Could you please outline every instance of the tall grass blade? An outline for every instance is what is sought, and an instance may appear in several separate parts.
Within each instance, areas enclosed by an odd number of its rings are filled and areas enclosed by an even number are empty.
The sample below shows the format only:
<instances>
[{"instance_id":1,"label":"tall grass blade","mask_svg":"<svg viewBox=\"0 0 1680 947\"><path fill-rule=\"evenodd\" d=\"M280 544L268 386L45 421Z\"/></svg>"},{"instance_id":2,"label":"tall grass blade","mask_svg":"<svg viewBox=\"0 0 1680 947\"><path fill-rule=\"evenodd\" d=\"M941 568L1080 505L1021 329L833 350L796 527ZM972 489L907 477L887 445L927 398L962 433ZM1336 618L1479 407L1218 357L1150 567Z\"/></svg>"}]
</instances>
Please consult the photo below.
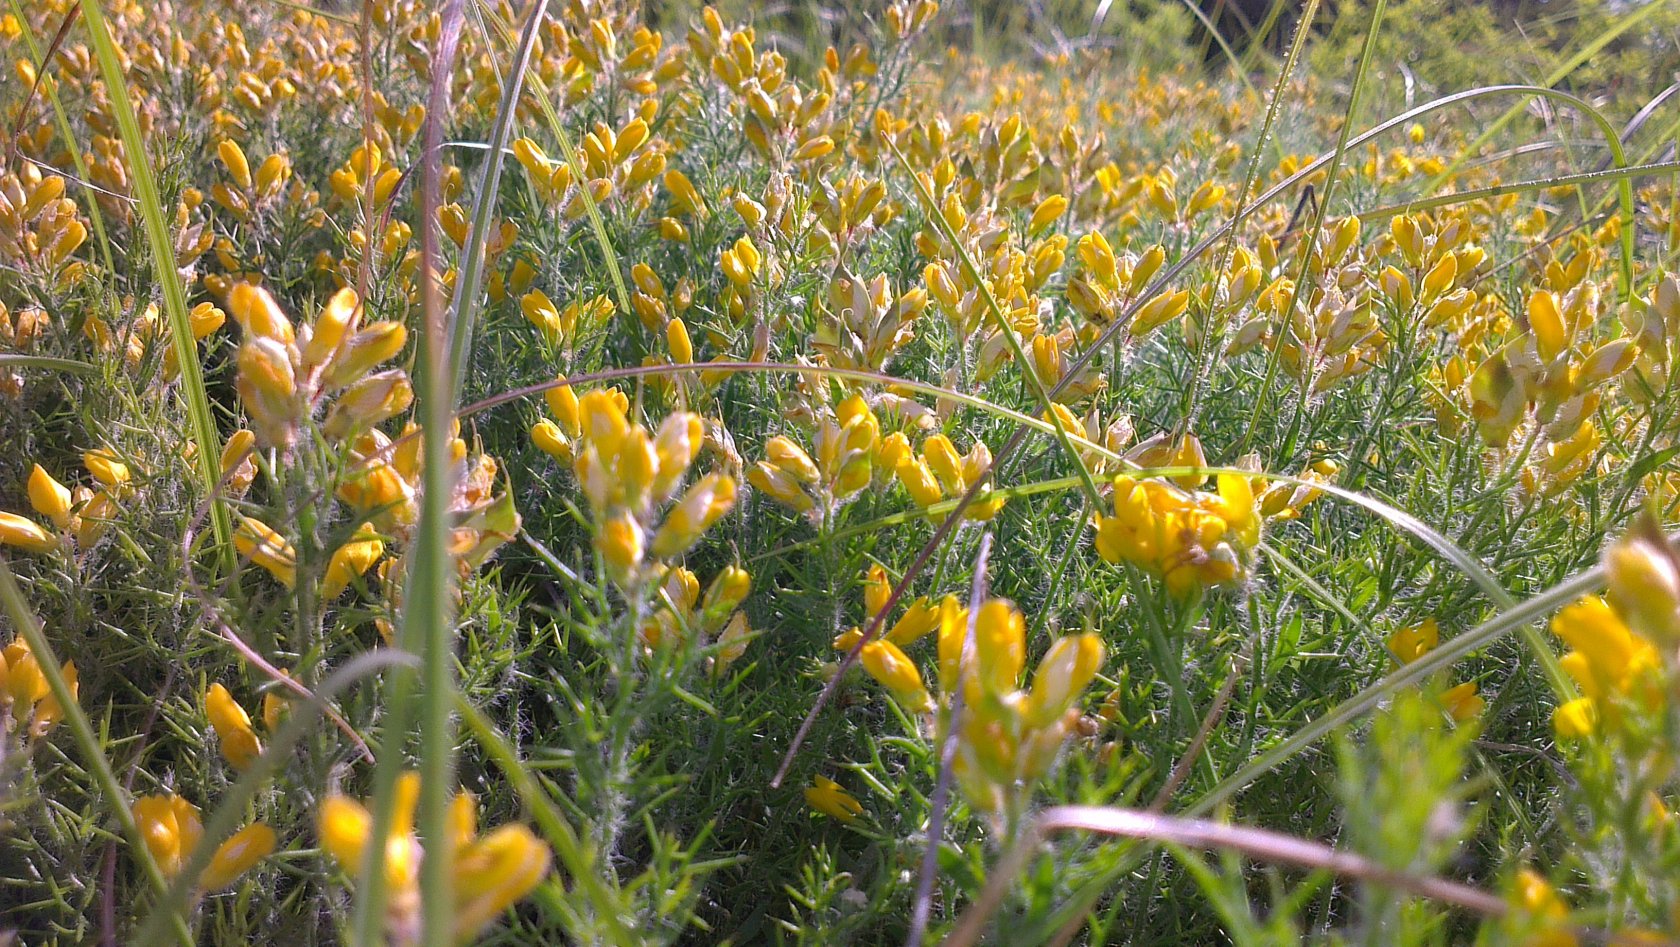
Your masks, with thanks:
<instances>
[{"instance_id":1,"label":"tall grass blade","mask_svg":"<svg viewBox=\"0 0 1680 947\"><path fill-rule=\"evenodd\" d=\"M200 489L208 494L214 490L220 475L218 467L222 447L211 410L192 331L185 287L180 275L161 197L128 91L127 80L99 0L80 0L80 7L107 92L110 108L119 130L152 261L154 274L162 292L164 309L178 363L180 392L197 446L195 461L200 478ZM233 567L230 518L226 505L218 501L212 509L213 530L227 569Z\"/></svg>"},{"instance_id":2,"label":"tall grass blade","mask_svg":"<svg viewBox=\"0 0 1680 947\"><path fill-rule=\"evenodd\" d=\"M167 892L168 882L133 816L128 798L104 752L101 741L61 671L61 665L39 622L30 608L6 559L0 555L0 607L29 647L54 699L58 702L78 750L125 837L132 857L138 862L151 887L161 896ZM180 944L190 947L194 942L184 912L171 910L168 915L171 932Z\"/></svg>"}]
</instances>

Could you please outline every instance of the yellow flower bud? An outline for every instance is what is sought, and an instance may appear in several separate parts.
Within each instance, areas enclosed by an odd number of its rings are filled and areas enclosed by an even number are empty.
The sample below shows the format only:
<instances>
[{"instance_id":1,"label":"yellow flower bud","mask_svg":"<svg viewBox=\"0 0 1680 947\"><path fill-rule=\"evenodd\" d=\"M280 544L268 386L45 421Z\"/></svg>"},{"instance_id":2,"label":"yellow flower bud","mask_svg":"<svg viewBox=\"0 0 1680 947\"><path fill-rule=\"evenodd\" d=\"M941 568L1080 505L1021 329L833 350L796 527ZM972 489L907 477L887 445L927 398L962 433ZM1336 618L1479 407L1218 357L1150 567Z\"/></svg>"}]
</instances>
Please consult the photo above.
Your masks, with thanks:
<instances>
[{"instance_id":1,"label":"yellow flower bud","mask_svg":"<svg viewBox=\"0 0 1680 947\"><path fill-rule=\"evenodd\" d=\"M149 851L166 877L172 879L179 874L202 835L202 825L197 808L178 796L171 795L147 795L135 800L132 806L132 814Z\"/></svg>"},{"instance_id":2,"label":"yellow flower bud","mask_svg":"<svg viewBox=\"0 0 1680 947\"><path fill-rule=\"evenodd\" d=\"M210 302L201 302L193 307L189 314L189 318L192 334L195 340L202 340L218 329L225 323L226 317L224 311Z\"/></svg>"},{"instance_id":3,"label":"yellow flower bud","mask_svg":"<svg viewBox=\"0 0 1680 947\"><path fill-rule=\"evenodd\" d=\"M399 323L386 321L373 324L355 334L327 367L323 380L328 388L340 388L351 384L376 366L396 356L406 344L406 328Z\"/></svg>"},{"instance_id":4,"label":"yellow flower bud","mask_svg":"<svg viewBox=\"0 0 1680 947\"><path fill-rule=\"evenodd\" d=\"M71 494L68 488L51 476L38 464L34 464L27 485L27 493L32 508L39 514L46 517L60 528L68 528L73 520Z\"/></svg>"},{"instance_id":5,"label":"yellow flower bud","mask_svg":"<svg viewBox=\"0 0 1680 947\"><path fill-rule=\"evenodd\" d=\"M1139 308L1130 326L1131 335L1142 336L1156 328L1181 316L1187 311L1190 297L1187 289L1174 292L1164 292L1154 297Z\"/></svg>"},{"instance_id":6,"label":"yellow flower bud","mask_svg":"<svg viewBox=\"0 0 1680 947\"><path fill-rule=\"evenodd\" d=\"M1467 682L1449 689L1440 696L1441 704L1454 721L1462 723L1478 717L1485 708L1485 701L1477 692L1477 685L1473 682Z\"/></svg>"},{"instance_id":7,"label":"yellow flower bud","mask_svg":"<svg viewBox=\"0 0 1680 947\"><path fill-rule=\"evenodd\" d=\"M553 421L542 419L531 428L530 433L533 444L554 458L563 462L572 460L572 443Z\"/></svg>"},{"instance_id":8,"label":"yellow flower bud","mask_svg":"<svg viewBox=\"0 0 1680 947\"><path fill-rule=\"evenodd\" d=\"M451 891L454 902L456 936L462 940L469 940L483 927L502 915L511 906L526 896L549 872L551 857L549 850L524 825L505 825L474 841L459 845L454 866L454 884Z\"/></svg>"},{"instance_id":9,"label":"yellow flower bud","mask_svg":"<svg viewBox=\"0 0 1680 947\"><path fill-rule=\"evenodd\" d=\"M825 157L834 151L835 146L833 141L828 135L822 135L810 139L801 144L794 154L792 160L796 162L803 162L816 160Z\"/></svg>"},{"instance_id":10,"label":"yellow flower bud","mask_svg":"<svg viewBox=\"0 0 1680 947\"><path fill-rule=\"evenodd\" d=\"M108 488L115 489L124 486L130 480L130 472L128 466L118 458L116 454L106 449L95 449L83 453L84 465L96 480Z\"/></svg>"},{"instance_id":11,"label":"yellow flower bud","mask_svg":"<svg viewBox=\"0 0 1680 947\"><path fill-rule=\"evenodd\" d=\"M673 318L665 327L667 345L673 363L684 364L692 363L694 359L693 347L685 324L680 318Z\"/></svg>"},{"instance_id":12,"label":"yellow flower bud","mask_svg":"<svg viewBox=\"0 0 1680 947\"><path fill-rule=\"evenodd\" d=\"M1065 212L1069 203L1066 197L1059 194L1053 194L1041 201L1034 210L1030 218L1028 226L1028 235L1035 235L1059 219Z\"/></svg>"},{"instance_id":13,"label":"yellow flower bud","mask_svg":"<svg viewBox=\"0 0 1680 947\"><path fill-rule=\"evenodd\" d=\"M218 156L234 182L242 189L250 189L253 182L247 158L238 144L231 140L223 140L218 146Z\"/></svg>"},{"instance_id":14,"label":"yellow flower bud","mask_svg":"<svg viewBox=\"0 0 1680 947\"><path fill-rule=\"evenodd\" d=\"M346 336L355 329L362 312L359 298L356 291L347 287L338 291L328 302L316 320L311 330L310 337L302 352L302 364L311 367L327 364L338 351Z\"/></svg>"},{"instance_id":15,"label":"yellow flower bud","mask_svg":"<svg viewBox=\"0 0 1680 947\"><path fill-rule=\"evenodd\" d=\"M714 472L693 485L667 515L665 521L656 534L651 547L653 555L662 559L668 559L680 554L692 546L707 529L733 507L736 496L736 483L732 477Z\"/></svg>"},{"instance_id":16,"label":"yellow flower bud","mask_svg":"<svg viewBox=\"0 0 1680 947\"><path fill-rule=\"evenodd\" d=\"M1401 664L1409 664L1435 648L1439 642L1439 630L1437 620L1431 617L1417 625L1399 629L1390 635L1387 642L1390 649Z\"/></svg>"},{"instance_id":17,"label":"yellow flower bud","mask_svg":"<svg viewBox=\"0 0 1680 947\"><path fill-rule=\"evenodd\" d=\"M249 715L233 698L228 690L220 683L215 683L207 690L204 697L205 712L217 734L223 755L235 769L243 771L262 753L262 746L252 727Z\"/></svg>"},{"instance_id":18,"label":"yellow flower bud","mask_svg":"<svg viewBox=\"0 0 1680 947\"><path fill-rule=\"evenodd\" d=\"M857 800L842 789L838 783L826 777L818 775L814 779L813 785L804 789L803 793L807 804L820 813L847 823L853 822L863 814L863 808Z\"/></svg>"},{"instance_id":19,"label":"yellow flower bud","mask_svg":"<svg viewBox=\"0 0 1680 947\"><path fill-rule=\"evenodd\" d=\"M383 556L384 546L376 531L370 525L364 524L357 531L354 537L333 553L322 581L321 594L324 600L336 599L354 578L363 575Z\"/></svg>"},{"instance_id":20,"label":"yellow flower bud","mask_svg":"<svg viewBox=\"0 0 1680 947\"><path fill-rule=\"evenodd\" d=\"M247 283L239 283L234 285L229 294L228 305L235 319L249 337L270 338L287 346L295 340L295 332L291 323L266 289Z\"/></svg>"},{"instance_id":21,"label":"yellow flower bud","mask_svg":"<svg viewBox=\"0 0 1680 947\"><path fill-rule=\"evenodd\" d=\"M898 646L888 641L877 639L864 645L860 652L860 661L867 672L891 692L893 696L913 712L924 712L932 709L933 703L916 667Z\"/></svg>"},{"instance_id":22,"label":"yellow flower bud","mask_svg":"<svg viewBox=\"0 0 1680 947\"><path fill-rule=\"evenodd\" d=\"M103 533L108 523L116 518L118 510L116 500L108 490L102 490L93 494L81 508L74 532L77 545L85 548L93 545Z\"/></svg>"},{"instance_id":23,"label":"yellow flower bud","mask_svg":"<svg viewBox=\"0 0 1680 947\"><path fill-rule=\"evenodd\" d=\"M894 471L896 476L910 494L913 501L919 506L924 508L941 501L944 495L938 480L925 462L912 456L900 463Z\"/></svg>"},{"instance_id":24,"label":"yellow flower bud","mask_svg":"<svg viewBox=\"0 0 1680 947\"><path fill-rule=\"evenodd\" d=\"M30 735L35 738L44 737L50 729L63 719L65 711L55 695L48 690L36 703L33 719L30 724ZM79 686L78 671L73 661L67 661L61 666L60 673L73 699L79 695ZM43 675L41 683L44 687L46 683Z\"/></svg>"},{"instance_id":25,"label":"yellow flower bud","mask_svg":"<svg viewBox=\"0 0 1680 947\"><path fill-rule=\"evenodd\" d=\"M768 495L774 500L798 513L806 513L815 508L815 502L801 487L798 480L786 469L766 461L760 461L746 472L749 484Z\"/></svg>"},{"instance_id":26,"label":"yellow flower bud","mask_svg":"<svg viewBox=\"0 0 1680 947\"><path fill-rule=\"evenodd\" d=\"M1530 296L1526 309L1526 313L1530 329L1534 335L1538 354L1542 361L1550 362L1568 346L1569 340L1556 294L1549 291L1539 291Z\"/></svg>"},{"instance_id":27,"label":"yellow flower bud","mask_svg":"<svg viewBox=\"0 0 1680 947\"><path fill-rule=\"evenodd\" d=\"M275 850L276 836L273 830L263 823L254 823L233 834L216 849L200 880L200 887L206 891L216 891L228 886Z\"/></svg>"},{"instance_id":28,"label":"yellow flower bud","mask_svg":"<svg viewBox=\"0 0 1680 947\"><path fill-rule=\"evenodd\" d=\"M44 554L52 552L58 548L58 539L35 523L23 517L8 512L0 511L0 545L9 545L31 552Z\"/></svg>"},{"instance_id":29,"label":"yellow flower bud","mask_svg":"<svg viewBox=\"0 0 1680 947\"><path fill-rule=\"evenodd\" d=\"M567 436L575 438L581 433L579 409L579 400L570 385L562 385L548 390L544 393L544 399L551 413Z\"/></svg>"},{"instance_id":30,"label":"yellow flower bud","mask_svg":"<svg viewBox=\"0 0 1680 947\"><path fill-rule=\"evenodd\" d=\"M665 187L671 194L671 209L678 214L705 215L705 206L693 184L681 171L674 168L666 171L663 180Z\"/></svg>"},{"instance_id":31,"label":"yellow flower bud","mask_svg":"<svg viewBox=\"0 0 1680 947\"><path fill-rule=\"evenodd\" d=\"M1009 600L993 598L984 603L975 621L975 636L977 679L993 694L1005 694L1016 687L1025 663L1025 619Z\"/></svg>"},{"instance_id":32,"label":"yellow flower bud","mask_svg":"<svg viewBox=\"0 0 1680 947\"><path fill-rule=\"evenodd\" d=\"M406 372L400 369L394 369L367 376L355 382L339 397L323 423L322 431L329 439L344 440L358 432L370 429L406 410L413 401L414 393Z\"/></svg>"},{"instance_id":33,"label":"yellow flower bud","mask_svg":"<svg viewBox=\"0 0 1680 947\"><path fill-rule=\"evenodd\" d=\"M1598 728L1599 718L1595 702L1590 697L1582 697L1568 701L1554 710L1552 719L1555 731L1560 740L1576 740L1588 738L1594 734Z\"/></svg>"},{"instance_id":34,"label":"yellow flower bud","mask_svg":"<svg viewBox=\"0 0 1680 947\"><path fill-rule=\"evenodd\" d=\"M294 550L287 540L267 525L250 517L244 517L241 521L234 535L234 543L238 552L269 572L287 588L291 588L295 582L296 559Z\"/></svg>"},{"instance_id":35,"label":"yellow flower bud","mask_svg":"<svg viewBox=\"0 0 1680 947\"><path fill-rule=\"evenodd\" d=\"M766 445L766 458L769 463L779 468L796 481L803 483L816 483L820 476L818 469L807 453L793 440L783 435L777 435L769 440Z\"/></svg>"},{"instance_id":36,"label":"yellow flower bud","mask_svg":"<svg viewBox=\"0 0 1680 947\"><path fill-rule=\"evenodd\" d=\"M627 511L620 511L602 524L594 543L609 567L620 577L627 575L641 563L644 549L643 529Z\"/></svg>"},{"instance_id":37,"label":"yellow flower bud","mask_svg":"<svg viewBox=\"0 0 1680 947\"><path fill-rule=\"evenodd\" d=\"M1031 727L1044 727L1063 716L1094 678L1104 658L1104 648L1099 636L1087 633L1058 639L1044 657L1035 673L1030 697L1027 705L1026 718Z\"/></svg>"},{"instance_id":38,"label":"yellow flower bud","mask_svg":"<svg viewBox=\"0 0 1680 947\"><path fill-rule=\"evenodd\" d=\"M322 800L317 820L317 833L321 848L330 854L342 866L354 872L360 864L372 829L372 816L358 803L344 796L333 794Z\"/></svg>"},{"instance_id":39,"label":"yellow flower bud","mask_svg":"<svg viewBox=\"0 0 1680 947\"><path fill-rule=\"evenodd\" d=\"M564 336L560 312L547 295L540 290L532 290L524 295L520 301L521 310L527 320L547 337L551 343L559 343Z\"/></svg>"},{"instance_id":40,"label":"yellow flower bud","mask_svg":"<svg viewBox=\"0 0 1680 947\"><path fill-rule=\"evenodd\" d=\"M652 481L652 494L654 501L662 503L671 496L700 452L704 442L704 424L698 415L688 412L674 412L662 422L654 441L658 470Z\"/></svg>"},{"instance_id":41,"label":"yellow flower bud","mask_svg":"<svg viewBox=\"0 0 1680 947\"><path fill-rule=\"evenodd\" d=\"M1624 535L1605 550L1604 560L1609 600L1634 631L1658 641L1669 643L1680 641L1680 560L1657 526L1653 526Z\"/></svg>"}]
</instances>

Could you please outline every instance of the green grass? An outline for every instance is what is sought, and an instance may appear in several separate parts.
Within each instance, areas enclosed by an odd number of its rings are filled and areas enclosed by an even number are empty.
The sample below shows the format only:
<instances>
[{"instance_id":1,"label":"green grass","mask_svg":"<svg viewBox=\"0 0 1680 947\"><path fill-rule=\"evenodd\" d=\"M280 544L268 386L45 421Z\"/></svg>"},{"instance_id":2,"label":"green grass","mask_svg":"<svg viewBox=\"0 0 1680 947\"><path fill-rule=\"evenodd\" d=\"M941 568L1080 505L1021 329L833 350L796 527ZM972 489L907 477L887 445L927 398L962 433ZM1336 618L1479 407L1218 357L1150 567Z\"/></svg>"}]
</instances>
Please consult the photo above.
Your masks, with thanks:
<instances>
[{"instance_id":1,"label":"green grass","mask_svg":"<svg viewBox=\"0 0 1680 947\"><path fill-rule=\"evenodd\" d=\"M0 90L4 127L51 132L38 161L105 181L96 135L121 140L133 205L67 184L97 238L74 254L83 274L45 273L0 232L0 299L11 319L39 304L51 318L28 346L0 337L0 440L0 509L27 515L30 465L86 485L81 451L109 447L130 462L134 478L104 536L48 555L0 551L0 644L27 639L66 715L46 737L0 736L0 925L28 943L377 943L401 913L418 943L448 944L461 906L448 803L458 788L476 796L479 831L529 824L556 866L476 943L890 943L914 940L925 909L928 943L1526 942L1533 916L1492 917L1527 867L1559 884L1579 926L1608 930L1669 924L1679 843L1640 806L1676 795L1662 754L1680 744L1668 704L1615 743L1560 743L1551 711L1577 692L1546 620L1607 581L1599 554L1648 507L1648 476L1673 473L1676 403L1667 390L1641 402L1629 375L1601 389L1594 464L1556 496L1526 491L1519 475L1555 445L1532 424L1497 450L1440 377L1461 338L1372 289L1368 371L1320 391L1294 374L1281 343L1313 343L1311 291L1327 290L1319 230L1357 216L1364 288L1402 259L1387 224L1405 214L1463 221L1488 257L1473 286L1525 338L1524 308L1551 263L1586 259L1603 304L1587 334L1616 337L1632 295L1648 299L1674 259L1657 215L1675 202L1671 123L1662 113L1616 134L1652 95L1595 86L1594 50L1661 56L1666 9L1641 7L1555 49L1530 47L1541 77L1457 75L1463 50L1416 50L1425 86L1407 95L1389 43L1421 29L1415 3L1342 4L1305 25L1276 5L1240 35L1195 6L1054 4L1033 24L1002 8L949 6L906 42L851 14L761 13L752 48L784 51L789 82L814 95L823 45L867 45L878 67L833 82L837 160L824 170L763 154L747 139L749 105L704 61L637 93L618 73L586 86L566 66L556 23L594 43L573 9L450 5L439 23L463 31L460 57L417 72L407 12L377 27L369 77L394 111L425 102L428 120L389 139L387 161L407 174L390 207L335 199L327 179L363 139L356 16L307 21L296 4L191 7L206 22L239 22L257 59L310 63L305 35L347 52L348 72L257 109L217 98L232 122L210 121L205 76L139 45L148 32L179 35L205 62L228 63L189 17L164 25L132 7L85 0L44 13L12 7L33 64L65 14L81 11L52 88ZM1058 636L1094 631L1107 651L1074 733L1018 823L999 819L958 790L940 795L942 741L830 644L864 615L864 575L879 564L903 597L970 597L977 554L990 547L983 584L1026 614L1028 674ZM289 451L261 448L249 492L226 491L219 445L243 424L236 325L194 343L189 311L249 264L299 327L312 323L385 215L412 228L399 253L371 261L364 321L398 320L413 340L396 360L415 380L413 420L426 432L411 523L335 500L368 451L325 433L326 392ZM638 637L664 593L610 576L579 475L530 440L555 379L621 387L642 424L690 409L711 425L695 469L735 475L740 499L681 560L704 589L730 564L752 573L745 655L724 669L691 615L674 647L647 650ZM807 419L852 392L889 390L932 410L924 432L876 407L884 428L990 445L992 486L1010 499L993 521L964 522L958 493L923 511L885 476L818 523L745 483L778 433L819 454ZM1101 559L1088 521L1113 511L1113 474L1166 478L1260 470L1296 486L1325 459L1340 470L1298 518L1268 523L1243 581L1174 598L1150 571ZM968 336L930 305L885 365L841 365L812 342L850 301L829 298L835 278L885 275L896 296L923 286L928 244L974 292ZM562 214L505 153L527 135L587 179L597 122L618 130L650 99L649 136L710 209L681 216L660 179ZM1086 328L1065 354L1106 383L1073 409L1130 418L1138 439L1195 432L1207 462L1124 456L1044 411L1069 385L1043 373L1011 307L1032 306L1045 333ZM385 883L383 845L346 867L324 853L315 820L328 793L368 799L375 838L398 818L400 771L422 772L417 831L429 851L413 889ZM1161 244L1166 264L1106 325L1087 326L1069 303L1081 236L1096 230L1122 251ZM1257 304L1210 317L1218 274L1266 241L1289 241L1266 278L1301 286L1270 324L1274 346L1226 352ZM458 417L471 461L495 458L488 494L509 493L520 524L482 567L462 568L451 530L482 524L444 433ZM252 162L286 151L295 184L243 219L217 204L217 137L232 128ZM146 849L130 800L175 791L203 809L204 840L173 880ZM1229 197L1199 217L1171 219L1137 196L1104 199L1094 170L1110 160L1119 185L1173 168L1180 207L1203 181L1230 185ZM223 893L193 891L215 842L257 819L277 830L279 849ZM265 752L243 773L225 763L201 698L215 682L257 717ZM853 232L813 240L817 203L853 175L885 186L887 212ZM553 341L521 315L516 263L559 306L605 296L618 311ZM698 366L670 367L664 331L643 326L644 264L672 297L683 280ZM231 553L231 511L281 528L298 550L294 588ZM328 557L367 519L400 557L320 602ZM614 20L618 57L644 21L672 46L707 42L699 12L676 5ZM1133 339L1125 324L1144 299L1189 288L1204 335L1187 339L1184 319ZM737 316L719 257L746 234L767 261ZM1017 290L997 269L996 246L1066 255L1037 286ZM277 684L246 649L311 691L272 732L256 711ZM819 775L839 781L865 813L850 824L815 812L801 793ZM1441 647L1399 666L1387 636L1434 616ZM1475 722L1449 723L1436 702L1451 685L1474 681L1488 703ZM175 206L191 188L208 197L178 218L206 222L225 253L185 250ZM451 202L469 221L465 248L423 226ZM969 220L947 219L937 159L948 155ZM1035 205L1054 192L1075 200L1042 234L1025 233ZM994 136L1018 112L1033 145L999 156ZM1365 167L1399 154L1418 167L1386 178ZM932 638L905 647L933 684ZM160 303L148 339L127 343L149 301ZM178 382L162 377L165 349L188 353ZM882 138L876 109L919 123ZM81 330L95 317L117 333L107 350ZM737 197L770 206L763 226L742 219ZM685 243L660 238L662 217L683 216ZM56 668L66 656L79 667L79 701ZM930 155L927 126L937 115L949 144ZM987 61L942 48L980 37ZM1275 59L1253 32L1294 39ZM126 66L131 91L99 96ZM954 131L970 113L993 138Z\"/></svg>"}]
</instances>

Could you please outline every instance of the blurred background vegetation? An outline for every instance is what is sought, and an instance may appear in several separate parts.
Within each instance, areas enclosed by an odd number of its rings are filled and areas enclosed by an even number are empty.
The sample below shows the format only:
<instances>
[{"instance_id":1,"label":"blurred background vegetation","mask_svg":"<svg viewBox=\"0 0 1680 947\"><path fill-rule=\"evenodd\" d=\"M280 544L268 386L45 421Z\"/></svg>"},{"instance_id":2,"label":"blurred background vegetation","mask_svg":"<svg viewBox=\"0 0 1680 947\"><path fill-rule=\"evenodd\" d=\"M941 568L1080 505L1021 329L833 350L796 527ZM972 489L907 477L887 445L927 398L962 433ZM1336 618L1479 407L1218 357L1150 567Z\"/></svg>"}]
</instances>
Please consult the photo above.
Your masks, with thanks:
<instances>
[{"instance_id":1,"label":"blurred background vegetation","mask_svg":"<svg viewBox=\"0 0 1680 947\"><path fill-rule=\"evenodd\" d=\"M1645 103L1652 93L1680 81L1680 1L1657 0L1390 0L1373 60L1386 83L1410 95L1510 82L1517 76L1544 85L1589 42L1633 20L1611 42L1573 70L1558 84L1569 90L1619 102ZM1124 61L1158 71L1198 68L1221 71L1231 67L1210 26L1248 69L1258 68L1265 58L1281 55L1306 4L1297 0L958 0L944 5L945 43L999 57L1060 56L1080 47L1101 46L1115 50ZM751 0L721 0L714 4L727 20L754 21L796 58L832 44L843 47L866 36L877 5L816 2L756 3ZM1320 34L1308 48L1313 74L1336 76L1356 61L1375 0L1323 0L1315 28ZM655 20L686 24L702 4L697 0L654 4Z\"/></svg>"}]
</instances>

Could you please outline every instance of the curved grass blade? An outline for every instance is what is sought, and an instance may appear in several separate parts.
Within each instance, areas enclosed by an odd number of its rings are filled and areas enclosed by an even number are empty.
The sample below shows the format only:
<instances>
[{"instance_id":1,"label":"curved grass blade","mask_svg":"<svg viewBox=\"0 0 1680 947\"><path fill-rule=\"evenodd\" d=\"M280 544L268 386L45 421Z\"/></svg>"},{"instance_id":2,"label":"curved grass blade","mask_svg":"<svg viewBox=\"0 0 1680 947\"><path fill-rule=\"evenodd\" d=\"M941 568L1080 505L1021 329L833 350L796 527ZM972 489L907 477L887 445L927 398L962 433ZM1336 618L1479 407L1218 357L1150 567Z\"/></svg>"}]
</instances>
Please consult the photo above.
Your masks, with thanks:
<instances>
[{"instance_id":1,"label":"curved grass blade","mask_svg":"<svg viewBox=\"0 0 1680 947\"><path fill-rule=\"evenodd\" d=\"M1100 495L1088 469L1071 443L1060 417L1051 408L1053 395L1038 376L1036 368L1028 357L988 283L982 276L976 263L943 213L925 182L917 175L895 143L889 138L886 142L900 166L910 178L926 215L937 224L938 229L955 251L967 276L978 289L999 334L1005 339L1018 366L1027 379L1053 425L1053 429L1062 449L1077 466L1082 485L1093 503L1100 503Z\"/></svg>"},{"instance_id":2,"label":"curved grass blade","mask_svg":"<svg viewBox=\"0 0 1680 947\"><path fill-rule=\"evenodd\" d=\"M170 886L134 818L128 798L103 751L100 740L61 671L61 666L40 624L29 607L5 557L0 556L0 606L15 628L28 644L52 696L58 703L84 762L110 807L133 855L153 889L164 896ZM184 912L172 909L166 916L175 940L188 947L194 943Z\"/></svg>"},{"instance_id":3,"label":"curved grass blade","mask_svg":"<svg viewBox=\"0 0 1680 947\"><path fill-rule=\"evenodd\" d=\"M35 368L53 370L88 377L96 376L100 373L98 367L87 363L71 359L46 356L37 356L6 353L0 353L0 369L9 366L20 368Z\"/></svg>"},{"instance_id":4,"label":"curved grass blade","mask_svg":"<svg viewBox=\"0 0 1680 947\"><path fill-rule=\"evenodd\" d=\"M1680 161L1670 161L1558 176L1551 178L1516 182L1451 193L1380 207L1354 215L1363 222L1381 221L1397 215L1466 203L1508 194L1521 193L1564 186L1572 186L1656 175L1680 171Z\"/></svg>"},{"instance_id":5,"label":"curved grass blade","mask_svg":"<svg viewBox=\"0 0 1680 947\"><path fill-rule=\"evenodd\" d=\"M128 92L127 80L99 0L80 0L80 7L108 95L110 110L118 126L153 265L154 277L161 288L166 316L179 368L180 392L197 446L195 461L201 478L199 488L207 493L214 490L220 474L218 461L222 448L212 415L191 326L185 288L178 269L164 209L141 131ZM227 507L219 498L212 510L213 530L226 567L232 569L231 523Z\"/></svg>"},{"instance_id":6,"label":"curved grass blade","mask_svg":"<svg viewBox=\"0 0 1680 947\"><path fill-rule=\"evenodd\" d=\"M580 196L584 202L591 227L613 283L619 311L627 313L631 311L630 299L618 257L608 236L600 209L588 188L580 186ZM581 183L589 180L584 171L584 164L571 137L556 112L545 84L539 76L532 74L526 78L533 91L535 100L573 173L573 179ZM496 9L482 1L479 6L488 20L499 30L505 42L510 40L511 31Z\"/></svg>"},{"instance_id":7,"label":"curved grass blade","mask_svg":"<svg viewBox=\"0 0 1680 947\"><path fill-rule=\"evenodd\" d=\"M1490 644L1517 629L1530 627L1533 622L1603 585L1603 568L1597 565L1525 601L1449 641L1354 696L1258 756L1219 783L1184 812L1190 815L1204 815L1245 787L1299 753L1340 726L1358 718L1404 688L1417 685L1472 652Z\"/></svg>"},{"instance_id":8,"label":"curved grass blade","mask_svg":"<svg viewBox=\"0 0 1680 947\"><path fill-rule=\"evenodd\" d=\"M342 691L384 669L414 667L419 662L409 653L387 648L358 654L323 680L313 693L314 700L297 701L279 729L269 737L269 744L224 792L214 812L205 823L199 843L163 898L151 908L139 927L134 943L142 946L158 942L163 917L182 915L189 905L197 880L209 866L216 848L235 831L257 793L291 761L294 747L328 711L330 704Z\"/></svg>"},{"instance_id":9,"label":"curved grass blade","mask_svg":"<svg viewBox=\"0 0 1680 947\"><path fill-rule=\"evenodd\" d=\"M451 308L448 356L451 361L452 391L461 391L469 365L474 323L480 302L489 233L495 209L508 138L518 113L518 104L537 36L537 29L546 14L548 0L536 0L522 31L510 76L502 79L503 93L474 200L473 213L464 254L459 266L454 297Z\"/></svg>"}]
</instances>

